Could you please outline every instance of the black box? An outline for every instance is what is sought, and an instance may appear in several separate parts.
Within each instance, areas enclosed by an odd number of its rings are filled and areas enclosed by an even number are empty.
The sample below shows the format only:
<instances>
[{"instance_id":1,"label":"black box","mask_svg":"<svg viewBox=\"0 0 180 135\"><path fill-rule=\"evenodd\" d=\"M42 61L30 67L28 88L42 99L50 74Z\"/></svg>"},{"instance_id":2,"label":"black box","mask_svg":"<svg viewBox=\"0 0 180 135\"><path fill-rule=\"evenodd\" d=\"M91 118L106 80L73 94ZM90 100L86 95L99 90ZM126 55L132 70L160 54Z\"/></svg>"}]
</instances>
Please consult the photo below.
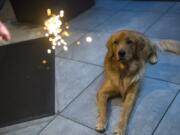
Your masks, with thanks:
<instances>
[{"instance_id":1,"label":"black box","mask_svg":"<svg viewBox=\"0 0 180 135\"><path fill-rule=\"evenodd\" d=\"M10 125L16 123L52 115L55 113L55 59L54 52L47 54L47 50L49 47L49 41L45 38L40 38L21 42L3 46L0 46L0 105L1 109L0 110L0 127Z\"/></svg>"}]
</instances>

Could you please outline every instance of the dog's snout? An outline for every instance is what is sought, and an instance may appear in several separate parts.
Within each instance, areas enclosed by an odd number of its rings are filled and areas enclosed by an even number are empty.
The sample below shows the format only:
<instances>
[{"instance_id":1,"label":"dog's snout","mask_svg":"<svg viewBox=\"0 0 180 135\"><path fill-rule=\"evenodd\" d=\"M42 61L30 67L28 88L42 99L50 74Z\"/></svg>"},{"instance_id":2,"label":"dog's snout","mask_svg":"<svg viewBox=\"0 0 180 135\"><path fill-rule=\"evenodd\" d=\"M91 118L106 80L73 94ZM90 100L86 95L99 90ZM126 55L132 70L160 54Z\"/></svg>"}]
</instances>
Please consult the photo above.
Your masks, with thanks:
<instances>
[{"instance_id":1,"label":"dog's snout","mask_svg":"<svg viewBox=\"0 0 180 135\"><path fill-rule=\"evenodd\" d=\"M124 58L126 54L125 50L120 50L118 53L118 54L120 58Z\"/></svg>"}]
</instances>

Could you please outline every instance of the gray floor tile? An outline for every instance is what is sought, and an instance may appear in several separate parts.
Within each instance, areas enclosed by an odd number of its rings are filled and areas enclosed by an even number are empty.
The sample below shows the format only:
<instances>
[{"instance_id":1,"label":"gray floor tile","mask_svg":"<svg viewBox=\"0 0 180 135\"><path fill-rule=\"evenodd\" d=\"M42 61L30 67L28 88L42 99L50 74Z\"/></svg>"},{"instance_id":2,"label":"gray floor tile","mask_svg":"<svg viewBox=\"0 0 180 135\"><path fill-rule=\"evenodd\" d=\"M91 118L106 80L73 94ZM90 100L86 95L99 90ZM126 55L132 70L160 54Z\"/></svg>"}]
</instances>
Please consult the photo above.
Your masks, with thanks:
<instances>
[{"instance_id":1,"label":"gray floor tile","mask_svg":"<svg viewBox=\"0 0 180 135\"><path fill-rule=\"evenodd\" d=\"M75 42L79 39L85 34L87 33L87 31L74 29L72 28L69 29L70 36L66 38L65 37L65 41L66 41L68 46L72 45L71 44ZM60 46L61 47L58 47L56 48L55 53L56 55L64 49Z\"/></svg>"},{"instance_id":2,"label":"gray floor tile","mask_svg":"<svg viewBox=\"0 0 180 135\"><path fill-rule=\"evenodd\" d=\"M162 87L157 88L153 92L149 92L146 96L147 97L142 97L140 93L140 100L137 101L137 104L134 111L129 124L127 132L128 132L128 135L152 135L152 134L154 130L165 113L168 107L177 93L177 90L173 90L170 88L169 88L164 91ZM153 89L152 86L151 89Z\"/></svg>"},{"instance_id":3,"label":"gray floor tile","mask_svg":"<svg viewBox=\"0 0 180 135\"><path fill-rule=\"evenodd\" d=\"M101 9L94 7L90 9L80 15L74 19L69 23L72 28L74 28L82 30L90 30L95 27L95 26L100 24L102 23L110 17L114 15L115 13L115 11L108 11L104 9Z\"/></svg>"},{"instance_id":4,"label":"gray floor tile","mask_svg":"<svg viewBox=\"0 0 180 135\"><path fill-rule=\"evenodd\" d=\"M62 116L63 115L81 123L82 123L90 127L94 128L96 119L96 102L95 104L96 98L96 92L98 88L99 88L103 78L101 76L87 89L86 90L78 99L73 102L71 106L70 106L62 112Z\"/></svg>"},{"instance_id":5,"label":"gray floor tile","mask_svg":"<svg viewBox=\"0 0 180 135\"><path fill-rule=\"evenodd\" d=\"M146 78L143 83L142 86L140 94L138 98L137 103L132 116L132 119L129 125L129 133L138 133L132 135L147 135L151 134L156 125L160 120L168 106L172 100L175 96L180 86L169 83L164 82ZM77 99L67 108L62 112L62 115L79 122L84 124L92 128L95 128L95 123L97 114L96 112L96 108L95 101L97 89L99 88L103 78L101 75L94 83L88 87L84 93ZM119 117L122 108L118 106L121 104L119 99L116 99L110 103L112 106L110 110L109 124L108 128L107 133L108 134L112 133L113 129L114 129ZM149 129L152 130L147 133L145 132ZM142 133L138 134L140 133L137 131L142 131Z\"/></svg>"},{"instance_id":6,"label":"gray floor tile","mask_svg":"<svg viewBox=\"0 0 180 135\"><path fill-rule=\"evenodd\" d=\"M180 2L176 2L176 5L175 3L174 7L171 8L169 12L174 13L180 13Z\"/></svg>"},{"instance_id":7,"label":"gray floor tile","mask_svg":"<svg viewBox=\"0 0 180 135\"><path fill-rule=\"evenodd\" d=\"M67 58L74 59L80 61L86 62L99 65L103 65L104 58L106 51L106 43L108 38L110 34L105 33L90 33L85 36L81 38L80 43L81 43L78 47L77 44L74 44L70 47L68 52L63 52L58 55L59 56ZM86 37L90 37L92 38L92 42L90 43L89 44L86 40Z\"/></svg>"},{"instance_id":8,"label":"gray floor tile","mask_svg":"<svg viewBox=\"0 0 180 135\"><path fill-rule=\"evenodd\" d=\"M127 135L152 135L152 134L154 130L166 111L169 105L175 96L177 92L175 89L174 91L168 90L165 91L161 90L155 90L152 92L148 92L149 94L144 95L140 93L140 94L130 120L127 131ZM119 119L118 118L120 115L122 111L120 110L123 109L116 106L113 106L112 109L111 115L109 120L109 124L108 128L106 132L108 135L111 134L112 134L113 130L118 122ZM143 92L144 94L144 89Z\"/></svg>"},{"instance_id":9,"label":"gray floor tile","mask_svg":"<svg viewBox=\"0 0 180 135\"><path fill-rule=\"evenodd\" d=\"M154 134L155 135L179 135L180 133L180 107L179 109L180 101L180 94L178 94L173 103L167 112L165 116L161 122L159 126Z\"/></svg>"},{"instance_id":10,"label":"gray floor tile","mask_svg":"<svg viewBox=\"0 0 180 135\"><path fill-rule=\"evenodd\" d=\"M58 116L53 122L49 124L49 126L44 129L40 134L41 135L97 135L99 134L95 132L95 131L83 126L72 121L64 118L60 116Z\"/></svg>"},{"instance_id":11,"label":"gray floor tile","mask_svg":"<svg viewBox=\"0 0 180 135\"><path fill-rule=\"evenodd\" d=\"M94 28L94 31L111 32L120 30L125 29L137 30L138 31L143 32L157 20L161 14L162 13L146 12L142 12L124 11L120 11L120 12L111 18L110 18L101 25L97 27Z\"/></svg>"},{"instance_id":12,"label":"gray floor tile","mask_svg":"<svg viewBox=\"0 0 180 135\"><path fill-rule=\"evenodd\" d=\"M126 6L129 2L127 1L115 1L117 0L112 1L112 0L107 1L103 0L105 1L96 1L95 7L99 8L99 9L103 8L101 9L112 10L118 11L122 10L122 8Z\"/></svg>"},{"instance_id":13,"label":"gray floor tile","mask_svg":"<svg viewBox=\"0 0 180 135\"><path fill-rule=\"evenodd\" d=\"M180 61L180 56L170 53L166 52L159 52L159 54L158 63L154 65L150 65L150 64L147 66L146 75L147 76L160 79L163 80L171 82L178 84L180 84L180 64L179 59Z\"/></svg>"},{"instance_id":14,"label":"gray floor tile","mask_svg":"<svg viewBox=\"0 0 180 135\"><path fill-rule=\"evenodd\" d=\"M130 1L128 5L123 7L123 9L131 11L152 11L156 13L157 12L165 12L176 3L174 2L168 2L162 1L164 2L154 1Z\"/></svg>"},{"instance_id":15,"label":"gray floor tile","mask_svg":"<svg viewBox=\"0 0 180 135\"><path fill-rule=\"evenodd\" d=\"M147 31L146 30L146 35L150 36L151 37L165 39L171 39L180 40L180 26L179 28L180 20L180 14L175 14L169 13L165 15L161 18Z\"/></svg>"},{"instance_id":16,"label":"gray floor tile","mask_svg":"<svg viewBox=\"0 0 180 135\"><path fill-rule=\"evenodd\" d=\"M37 135L40 131L41 130L49 123L45 122L44 123L36 124L37 125L32 125L28 127L13 131L3 134L4 135Z\"/></svg>"},{"instance_id":17,"label":"gray floor tile","mask_svg":"<svg viewBox=\"0 0 180 135\"><path fill-rule=\"evenodd\" d=\"M35 135L47 124L52 120L53 120L54 116L49 116L51 117L46 117L39 119L25 122L9 126L1 128L0 129L0 134L7 135Z\"/></svg>"},{"instance_id":18,"label":"gray floor tile","mask_svg":"<svg viewBox=\"0 0 180 135\"><path fill-rule=\"evenodd\" d=\"M58 110L60 111L66 107L76 96L82 92L84 88L85 88L102 72L102 68L95 66L78 62L77 62L56 57L56 94L57 96L56 101L58 105Z\"/></svg>"}]
</instances>

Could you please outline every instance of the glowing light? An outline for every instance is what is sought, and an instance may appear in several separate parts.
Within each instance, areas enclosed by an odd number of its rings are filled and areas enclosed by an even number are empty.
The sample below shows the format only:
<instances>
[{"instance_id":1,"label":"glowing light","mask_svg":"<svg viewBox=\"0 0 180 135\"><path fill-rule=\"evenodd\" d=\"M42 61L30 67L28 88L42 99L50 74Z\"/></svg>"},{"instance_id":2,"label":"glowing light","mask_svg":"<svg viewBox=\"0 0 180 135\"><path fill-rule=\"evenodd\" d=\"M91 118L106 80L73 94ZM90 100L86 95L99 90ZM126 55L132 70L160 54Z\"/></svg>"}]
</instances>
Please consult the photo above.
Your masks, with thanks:
<instances>
[{"instance_id":1,"label":"glowing light","mask_svg":"<svg viewBox=\"0 0 180 135\"><path fill-rule=\"evenodd\" d=\"M47 9L47 15L50 16L51 16L51 9Z\"/></svg>"},{"instance_id":2,"label":"glowing light","mask_svg":"<svg viewBox=\"0 0 180 135\"><path fill-rule=\"evenodd\" d=\"M80 45L80 41L76 41L78 42L75 44Z\"/></svg>"},{"instance_id":3,"label":"glowing light","mask_svg":"<svg viewBox=\"0 0 180 135\"><path fill-rule=\"evenodd\" d=\"M46 60L42 60L42 63L45 64L48 62Z\"/></svg>"},{"instance_id":4,"label":"glowing light","mask_svg":"<svg viewBox=\"0 0 180 135\"><path fill-rule=\"evenodd\" d=\"M47 33L45 33L45 36L48 37L50 35Z\"/></svg>"},{"instance_id":5,"label":"glowing light","mask_svg":"<svg viewBox=\"0 0 180 135\"><path fill-rule=\"evenodd\" d=\"M69 29L69 26L66 26L66 29Z\"/></svg>"},{"instance_id":6,"label":"glowing light","mask_svg":"<svg viewBox=\"0 0 180 135\"><path fill-rule=\"evenodd\" d=\"M52 39L50 36L49 41L53 41L53 37Z\"/></svg>"},{"instance_id":7,"label":"glowing light","mask_svg":"<svg viewBox=\"0 0 180 135\"><path fill-rule=\"evenodd\" d=\"M52 49L55 50L57 48L54 46L52 46Z\"/></svg>"},{"instance_id":8,"label":"glowing light","mask_svg":"<svg viewBox=\"0 0 180 135\"><path fill-rule=\"evenodd\" d=\"M68 47L67 46L63 46L63 49L66 51L68 51Z\"/></svg>"},{"instance_id":9,"label":"glowing light","mask_svg":"<svg viewBox=\"0 0 180 135\"><path fill-rule=\"evenodd\" d=\"M67 37L71 35L66 31L65 30L62 34Z\"/></svg>"},{"instance_id":10,"label":"glowing light","mask_svg":"<svg viewBox=\"0 0 180 135\"><path fill-rule=\"evenodd\" d=\"M52 42L52 45L55 46L57 45L56 42Z\"/></svg>"},{"instance_id":11,"label":"glowing light","mask_svg":"<svg viewBox=\"0 0 180 135\"><path fill-rule=\"evenodd\" d=\"M47 9L47 14L49 17L44 23L44 30L46 31L45 36L49 38L49 40L51 43L52 47L50 48L55 49L56 49L56 45L59 46L63 45L62 46L65 51L67 51L68 50L67 43L63 38L63 37L67 37L71 35L69 33L66 29L70 28L69 27L68 25L68 27L63 23L62 19L64 16L64 11L62 10L60 10L59 15L56 15L52 14L51 9ZM51 49L48 49L47 52L50 53L51 53Z\"/></svg>"},{"instance_id":12,"label":"glowing light","mask_svg":"<svg viewBox=\"0 0 180 135\"><path fill-rule=\"evenodd\" d=\"M87 38L86 36L86 41L90 43L91 41L92 43L92 37L88 36Z\"/></svg>"},{"instance_id":13,"label":"glowing light","mask_svg":"<svg viewBox=\"0 0 180 135\"><path fill-rule=\"evenodd\" d=\"M52 50L51 52L51 49L48 49L47 52L49 54L51 54Z\"/></svg>"},{"instance_id":14,"label":"glowing light","mask_svg":"<svg viewBox=\"0 0 180 135\"><path fill-rule=\"evenodd\" d=\"M59 13L60 17L64 17L64 11L62 10L60 10L60 15Z\"/></svg>"},{"instance_id":15,"label":"glowing light","mask_svg":"<svg viewBox=\"0 0 180 135\"><path fill-rule=\"evenodd\" d=\"M61 44L61 42L57 42L57 45L60 46Z\"/></svg>"}]
</instances>

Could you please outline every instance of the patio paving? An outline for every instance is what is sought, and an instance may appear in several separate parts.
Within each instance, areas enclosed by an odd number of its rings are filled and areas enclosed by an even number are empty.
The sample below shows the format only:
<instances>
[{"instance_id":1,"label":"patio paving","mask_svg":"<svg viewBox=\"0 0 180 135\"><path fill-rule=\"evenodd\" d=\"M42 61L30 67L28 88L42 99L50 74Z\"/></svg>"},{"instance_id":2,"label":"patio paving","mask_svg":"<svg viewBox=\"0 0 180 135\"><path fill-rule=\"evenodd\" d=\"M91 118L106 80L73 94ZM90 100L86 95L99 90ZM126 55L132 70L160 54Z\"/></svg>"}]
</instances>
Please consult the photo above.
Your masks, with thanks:
<instances>
[{"instance_id":1,"label":"patio paving","mask_svg":"<svg viewBox=\"0 0 180 135\"><path fill-rule=\"evenodd\" d=\"M70 49L66 52L59 50L56 51L56 114L51 117L23 123L3 128L0 129L0 134L5 135L88 135L101 135L95 131L96 111L95 99L97 90L100 86L103 79L103 62L104 56L107 50L105 45L111 32L123 29L131 29L143 32L151 38L162 39L173 39L180 40L180 12L179 8L180 2L157 2L153 1L149 2L139 1L102 0L98 0L95 6L74 19L70 23L72 34L67 40ZM165 52L159 52L159 62L155 65L147 64L147 68L138 98L129 123L126 135L179 135L180 131L180 110L179 106L180 102L180 56ZM109 102L109 123L106 132L101 134L111 135L117 123L117 121L122 111L121 101L118 97ZM92 38L92 42L87 42L85 38L90 37ZM78 46L77 42L81 43Z\"/></svg>"},{"instance_id":2,"label":"patio paving","mask_svg":"<svg viewBox=\"0 0 180 135\"><path fill-rule=\"evenodd\" d=\"M159 21L158 21L149 29L145 32L146 34L147 35L151 37L163 39L169 39L180 40L180 27L178 27L180 23L180 14L178 13L174 13L168 12L168 13L162 16Z\"/></svg>"},{"instance_id":3,"label":"patio paving","mask_svg":"<svg viewBox=\"0 0 180 135\"><path fill-rule=\"evenodd\" d=\"M165 1L155 1L157 2L151 1L132 1L130 2L125 6L121 9L124 9L130 11L141 11L139 12L143 11L142 12L146 11L161 12L165 12L175 4L176 3ZM177 8L178 7L174 8L177 9Z\"/></svg>"},{"instance_id":4,"label":"patio paving","mask_svg":"<svg viewBox=\"0 0 180 135\"><path fill-rule=\"evenodd\" d=\"M93 29L94 31L107 32L111 32L119 30L126 29L136 30L142 32L143 32L148 28L156 21L157 21L162 14L161 12L144 12L126 11L121 10L114 15L102 24L98 26Z\"/></svg>"}]
</instances>

